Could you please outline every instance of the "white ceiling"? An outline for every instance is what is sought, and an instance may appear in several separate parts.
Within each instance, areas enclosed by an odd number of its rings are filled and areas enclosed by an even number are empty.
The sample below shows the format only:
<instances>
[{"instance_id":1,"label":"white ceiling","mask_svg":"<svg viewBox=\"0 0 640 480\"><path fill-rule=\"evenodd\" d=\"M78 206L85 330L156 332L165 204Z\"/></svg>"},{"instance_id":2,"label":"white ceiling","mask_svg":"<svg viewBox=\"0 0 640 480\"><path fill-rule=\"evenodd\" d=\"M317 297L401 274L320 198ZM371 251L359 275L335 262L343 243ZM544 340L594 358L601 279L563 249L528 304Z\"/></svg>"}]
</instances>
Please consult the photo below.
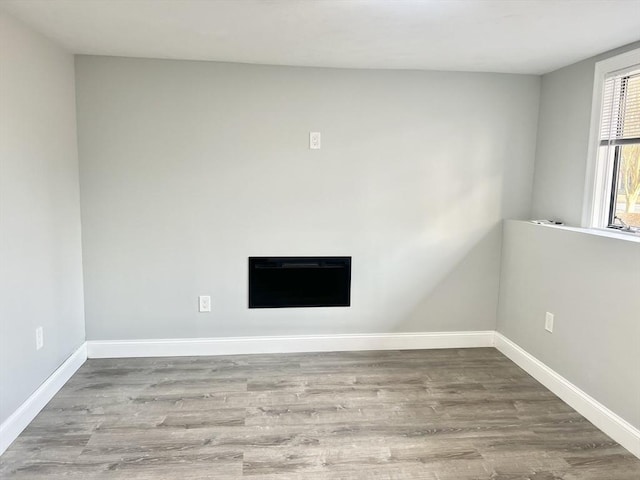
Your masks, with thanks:
<instances>
[{"instance_id":1,"label":"white ceiling","mask_svg":"<svg viewBox=\"0 0 640 480\"><path fill-rule=\"evenodd\" d=\"M120 56L224 61L265 64L340 67L480 71L540 74L619 46L640 40L640 0L0 0L0 6L75 53Z\"/></svg>"}]
</instances>

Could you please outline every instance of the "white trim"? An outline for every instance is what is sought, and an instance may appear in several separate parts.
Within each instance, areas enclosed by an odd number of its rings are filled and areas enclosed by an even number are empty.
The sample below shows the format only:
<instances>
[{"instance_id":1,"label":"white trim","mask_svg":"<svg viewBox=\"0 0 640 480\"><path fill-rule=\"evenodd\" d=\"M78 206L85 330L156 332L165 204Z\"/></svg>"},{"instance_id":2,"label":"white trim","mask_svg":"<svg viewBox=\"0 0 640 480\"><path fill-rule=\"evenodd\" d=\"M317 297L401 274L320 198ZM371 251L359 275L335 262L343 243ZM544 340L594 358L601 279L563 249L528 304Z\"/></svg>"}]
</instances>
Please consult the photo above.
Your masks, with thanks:
<instances>
[{"instance_id":1,"label":"white trim","mask_svg":"<svg viewBox=\"0 0 640 480\"><path fill-rule=\"evenodd\" d=\"M493 346L494 331L472 331L470 332L426 332L375 334L347 334L296 336L231 337L180 339L107 340L99 341L87 341L88 357L94 358L152 357L246 354L266 353L321 352L338 351L414 349L460 348L487 347Z\"/></svg>"},{"instance_id":2,"label":"white trim","mask_svg":"<svg viewBox=\"0 0 640 480\"><path fill-rule=\"evenodd\" d=\"M86 341L0 426L0 453L1 455L88 358L104 358L213 355L340 351L410 349L465 348L489 347L493 346L617 442L640 459L640 431L516 344L498 332L490 331L473 331L469 332L429 332L374 334L354 334L268 337L240 337L103 341Z\"/></svg>"},{"instance_id":3,"label":"white trim","mask_svg":"<svg viewBox=\"0 0 640 480\"><path fill-rule=\"evenodd\" d=\"M606 407L519 346L498 332L495 332L495 347L511 360L532 376L597 427L637 457L640 458L640 431Z\"/></svg>"},{"instance_id":4,"label":"white trim","mask_svg":"<svg viewBox=\"0 0 640 480\"><path fill-rule=\"evenodd\" d=\"M640 243L640 233L632 232L620 231L612 229L590 228L574 227L563 225L554 225L538 224L532 221L509 220L513 222L522 222L536 225L542 228L548 228L573 232L582 234L608 238L636 243Z\"/></svg>"},{"instance_id":5,"label":"white trim","mask_svg":"<svg viewBox=\"0 0 640 480\"><path fill-rule=\"evenodd\" d=\"M83 343L61 366L57 368L19 408L0 425L0 455L4 452L64 385L79 368L83 365L87 358L87 350L86 343Z\"/></svg>"},{"instance_id":6,"label":"white trim","mask_svg":"<svg viewBox=\"0 0 640 480\"><path fill-rule=\"evenodd\" d=\"M605 75L640 64L640 49L635 49L595 63L595 68L591 111L590 132L586 165L585 184L583 202L582 228L605 228L609 209L607 192L611 183L611 167L598 160L600 128L602 116L602 98Z\"/></svg>"}]
</instances>

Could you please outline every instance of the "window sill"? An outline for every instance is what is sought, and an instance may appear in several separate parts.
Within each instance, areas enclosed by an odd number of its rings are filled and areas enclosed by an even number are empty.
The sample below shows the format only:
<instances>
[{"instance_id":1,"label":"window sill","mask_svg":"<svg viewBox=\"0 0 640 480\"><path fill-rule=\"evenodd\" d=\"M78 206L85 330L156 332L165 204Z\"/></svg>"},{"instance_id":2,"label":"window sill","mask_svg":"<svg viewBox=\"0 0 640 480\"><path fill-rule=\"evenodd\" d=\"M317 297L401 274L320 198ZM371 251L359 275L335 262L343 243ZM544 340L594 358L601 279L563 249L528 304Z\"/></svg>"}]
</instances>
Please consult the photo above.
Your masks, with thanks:
<instances>
[{"instance_id":1,"label":"window sill","mask_svg":"<svg viewBox=\"0 0 640 480\"><path fill-rule=\"evenodd\" d=\"M600 228L592 228L574 227L563 225L552 225L536 224L532 222L525 222L528 223L545 228L558 229L560 230L571 231L591 235L616 239L640 244L640 234L631 232L624 232L616 231Z\"/></svg>"}]
</instances>

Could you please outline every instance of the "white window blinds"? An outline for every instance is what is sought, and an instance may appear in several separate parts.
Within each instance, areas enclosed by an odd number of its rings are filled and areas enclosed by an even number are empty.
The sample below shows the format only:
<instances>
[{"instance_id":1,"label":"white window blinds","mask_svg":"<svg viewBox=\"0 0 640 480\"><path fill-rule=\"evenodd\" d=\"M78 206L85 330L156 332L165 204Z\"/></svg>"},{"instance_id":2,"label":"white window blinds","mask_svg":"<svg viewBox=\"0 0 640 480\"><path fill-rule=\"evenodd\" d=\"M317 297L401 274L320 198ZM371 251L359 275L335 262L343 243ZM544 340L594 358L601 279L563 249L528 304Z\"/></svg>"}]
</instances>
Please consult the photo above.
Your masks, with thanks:
<instances>
[{"instance_id":1,"label":"white window blinds","mask_svg":"<svg viewBox=\"0 0 640 480\"><path fill-rule=\"evenodd\" d=\"M621 145L640 142L640 68L630 72L610 76L605 79L603 98L603 108L600 138L600 145Z\"/></svg>"}]
</instances>

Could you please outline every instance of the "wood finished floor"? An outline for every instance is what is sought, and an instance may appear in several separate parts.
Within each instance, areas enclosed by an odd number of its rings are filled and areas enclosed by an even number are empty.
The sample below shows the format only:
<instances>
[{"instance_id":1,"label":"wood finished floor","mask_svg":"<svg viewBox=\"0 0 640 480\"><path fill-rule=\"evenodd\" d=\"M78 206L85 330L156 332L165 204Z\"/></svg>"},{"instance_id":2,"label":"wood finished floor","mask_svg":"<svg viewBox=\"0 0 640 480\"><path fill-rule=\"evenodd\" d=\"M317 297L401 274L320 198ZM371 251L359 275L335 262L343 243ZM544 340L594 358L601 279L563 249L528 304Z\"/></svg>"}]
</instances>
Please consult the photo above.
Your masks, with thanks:
<instances>
[{"instance_id":1,"label":"wood finished floor","mask_svg":"<svg viewBox=\"0 0 640 480\"><path fill-rule=\"evenodd\" d=\"M182 479L416 479L439 480L491 479L640 480L640 462L498 352L489 348L416 351L389 351L178 358L88 360L0 459L0 479Z\"/></svg>"}]
</instances>

